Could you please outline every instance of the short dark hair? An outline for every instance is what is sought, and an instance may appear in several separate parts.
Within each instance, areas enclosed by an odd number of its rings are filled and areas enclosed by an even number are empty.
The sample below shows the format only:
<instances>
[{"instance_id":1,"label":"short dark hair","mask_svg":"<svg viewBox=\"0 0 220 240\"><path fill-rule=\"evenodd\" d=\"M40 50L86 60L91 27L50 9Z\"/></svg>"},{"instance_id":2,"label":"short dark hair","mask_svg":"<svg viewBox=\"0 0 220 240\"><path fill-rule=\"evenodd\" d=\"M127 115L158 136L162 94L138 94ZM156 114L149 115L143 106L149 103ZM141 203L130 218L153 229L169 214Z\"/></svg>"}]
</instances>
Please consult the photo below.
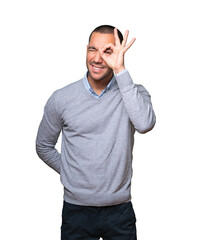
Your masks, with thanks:
<instances>
[{"instance_id":1,"label":"short dark hair","mask_svg":"<svg viewBox=\"0 0 220 240\"><path fill-rule=\"evenodd\" d=\"M114 31L115 27L110 25L103 25L96 27L91 33L89 37L89 43L91 38L91 37L94 32L97 32L105 34L114 34ZM118 34L121 44L123 40L123 36L121 32L117 29Z\"/></svg>"}]
</instances>

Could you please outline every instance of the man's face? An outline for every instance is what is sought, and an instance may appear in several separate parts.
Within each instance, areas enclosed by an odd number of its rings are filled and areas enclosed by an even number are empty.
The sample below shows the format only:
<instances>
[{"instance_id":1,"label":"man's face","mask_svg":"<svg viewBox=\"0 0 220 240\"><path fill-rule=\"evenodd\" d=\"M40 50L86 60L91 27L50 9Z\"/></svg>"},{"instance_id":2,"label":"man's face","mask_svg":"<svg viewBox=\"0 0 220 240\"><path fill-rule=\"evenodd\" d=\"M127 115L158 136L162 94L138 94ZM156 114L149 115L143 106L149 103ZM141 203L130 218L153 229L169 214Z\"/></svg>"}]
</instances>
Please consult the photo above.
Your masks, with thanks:
<instances>
[{"instance_id":1,"label":"man's face","mask_svg":"<svg viewBox=\"0 0 220 240\"><path fill-rule=\"evenodd\" d=\"M106 44L110 43L115 44L115 41L114 34L104 34L96 32L94 32L91 37L90 40L89 44L87 47L87 54L86 63L89 75L88 74L88 78L90 78L96 81L105 80L107 81L111 79L113 72L111 68L109 68L105 61L101 58L99 51L99 48L103 48ZM106 50L105 54L111 54L111 50Z\"/></svg>"}]
</instances>

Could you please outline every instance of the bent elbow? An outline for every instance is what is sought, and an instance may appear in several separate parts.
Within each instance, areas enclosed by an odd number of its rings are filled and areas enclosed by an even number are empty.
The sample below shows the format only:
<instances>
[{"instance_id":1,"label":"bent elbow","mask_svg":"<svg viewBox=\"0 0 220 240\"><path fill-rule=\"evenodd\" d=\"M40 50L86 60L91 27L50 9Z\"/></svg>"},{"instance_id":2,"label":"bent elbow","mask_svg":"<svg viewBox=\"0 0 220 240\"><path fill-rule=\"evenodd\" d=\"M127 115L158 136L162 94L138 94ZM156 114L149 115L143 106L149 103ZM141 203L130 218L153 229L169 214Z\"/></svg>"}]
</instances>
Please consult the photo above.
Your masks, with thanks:
<instances>
[{"instance_id":1,"label":"bent elbow","mask_svg":"<svg viewBox=\"0 0 220 240\"><path fill-rule=\"evenodd\" d=\"M152 130L154 127L156 123L156 119L155 115L149 120L148 118L147 121L144 122L140 127L136 128L137 132L141 133L139 134L144 134Z\"/></svg>"},{"instance_id":2,"label":"bent elbow","mask_svg":"<svg viewBox=\"0 0 220 240\"><path fill-rule=\"evenodd\" d=\"M42 154L43 150L41 145L37 142L36 141L35 148L36 152L38 156L38 157L42 159Z\"/></svg>"},{"instance_id":3,"label":"bent elbow","mask_svg":"<svg viewBox=\"0 0 220 240\"><path fill-rule=\"evenodd\" d=\"M42 142L38 140L36 140L35 146L36 152L39 158L43 160L44 162L50 152L50 147L45 144Z\"/></svg>"}]
</instances>

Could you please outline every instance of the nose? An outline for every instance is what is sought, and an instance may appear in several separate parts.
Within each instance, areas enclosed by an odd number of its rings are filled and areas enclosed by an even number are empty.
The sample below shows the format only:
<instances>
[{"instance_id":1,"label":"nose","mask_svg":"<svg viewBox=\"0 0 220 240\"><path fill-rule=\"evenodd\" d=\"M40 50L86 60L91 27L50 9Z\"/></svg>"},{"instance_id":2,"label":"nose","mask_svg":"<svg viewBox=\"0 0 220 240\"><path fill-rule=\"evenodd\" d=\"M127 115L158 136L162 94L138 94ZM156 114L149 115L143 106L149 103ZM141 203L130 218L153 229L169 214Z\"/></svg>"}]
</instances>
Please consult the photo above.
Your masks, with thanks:
<instances>
[{"instance_id":1,"label":"nose","mask_svg":"<svg viewBox=\"0 0 220 240\"><path fill-rule=\"evenodd\" d=\"M102 63L103 59L102 59L100 54L99 51L97 51L94 58L94 62L98 63Z\"/></svg>"}]
</instances>

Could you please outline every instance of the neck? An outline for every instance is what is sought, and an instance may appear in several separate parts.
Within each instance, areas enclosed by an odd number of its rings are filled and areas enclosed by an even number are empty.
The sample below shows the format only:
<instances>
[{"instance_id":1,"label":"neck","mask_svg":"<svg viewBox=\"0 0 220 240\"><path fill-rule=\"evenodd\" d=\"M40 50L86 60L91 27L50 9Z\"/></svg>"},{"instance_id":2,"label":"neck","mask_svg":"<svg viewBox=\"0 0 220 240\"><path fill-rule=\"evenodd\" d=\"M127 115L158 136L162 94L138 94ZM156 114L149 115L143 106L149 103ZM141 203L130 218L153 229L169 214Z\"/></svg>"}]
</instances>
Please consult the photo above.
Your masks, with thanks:
<instances>
[{"instance_id":1,"label":"neck","mask_svg":"<svg viewBox=\"0 0 220 240\"><path fill-rule=\"evenodd\" d=\"M89 83L93 89L97 94L101 93L106 87L111 80L113 76L113 74L106 78L101 80L95 80L88 74L87 80L88 78Z\"/></svg>"}]
</instances>

